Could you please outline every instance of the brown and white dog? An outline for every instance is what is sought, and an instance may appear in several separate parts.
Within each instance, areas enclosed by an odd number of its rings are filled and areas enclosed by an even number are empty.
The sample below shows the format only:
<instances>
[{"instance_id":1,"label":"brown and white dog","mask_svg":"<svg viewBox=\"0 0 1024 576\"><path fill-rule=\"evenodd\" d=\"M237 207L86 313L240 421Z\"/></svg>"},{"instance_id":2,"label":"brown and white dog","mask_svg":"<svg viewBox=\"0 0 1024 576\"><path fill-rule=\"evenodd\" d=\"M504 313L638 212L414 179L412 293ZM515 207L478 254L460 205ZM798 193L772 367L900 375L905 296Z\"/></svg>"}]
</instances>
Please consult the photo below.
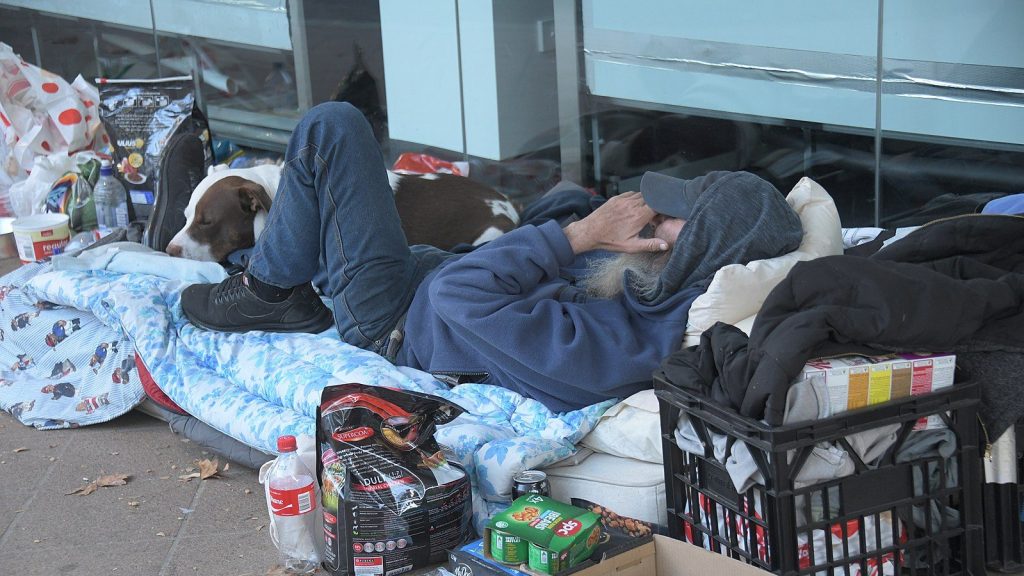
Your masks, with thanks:
<instances>
[{"instance_id":1,"label":"brown and white dog","mask_svg":"<svg viewBox=\"0 0 1024 576\"><path fill-rule=\"evenodd\" d=\"M213 168L194 190L184 213L186 224L171 240L166 249L167 254L196 260L223 262L232 251L252 247L263 229L280 181L281 166L275 165L262 165L251 168L233 169L220 165ZM387 172L408 244L430 244L446 250L462 243L476 245L493 239L514 228L519 222L518 212L505 196L486 186L464 177L446 174L411 175Z\"/></svg>"}]
</instances>

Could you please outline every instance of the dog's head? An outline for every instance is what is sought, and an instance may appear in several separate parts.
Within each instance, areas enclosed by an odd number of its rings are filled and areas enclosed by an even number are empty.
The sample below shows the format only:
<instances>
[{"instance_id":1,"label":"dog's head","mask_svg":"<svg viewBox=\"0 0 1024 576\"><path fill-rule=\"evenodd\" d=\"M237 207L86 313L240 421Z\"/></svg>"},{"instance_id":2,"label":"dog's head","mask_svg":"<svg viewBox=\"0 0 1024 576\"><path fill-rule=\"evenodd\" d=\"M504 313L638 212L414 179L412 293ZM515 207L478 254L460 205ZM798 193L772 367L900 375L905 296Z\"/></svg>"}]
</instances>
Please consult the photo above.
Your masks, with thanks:
<instances>
[{"instance_id":1,"label":"dog's head","mask_svg":"<svg viewBox=\"0 0 1024 576\"><path fill-rule=\"evenodd\" d=\"M165 250L168 254L195 260L219 262L223 261L235 250L252 247L272 202L271 194L263 184L235 174L212 173L197 186L184 212L186 223L183 229L174 236Z\"/></svg>"}]
</instances>

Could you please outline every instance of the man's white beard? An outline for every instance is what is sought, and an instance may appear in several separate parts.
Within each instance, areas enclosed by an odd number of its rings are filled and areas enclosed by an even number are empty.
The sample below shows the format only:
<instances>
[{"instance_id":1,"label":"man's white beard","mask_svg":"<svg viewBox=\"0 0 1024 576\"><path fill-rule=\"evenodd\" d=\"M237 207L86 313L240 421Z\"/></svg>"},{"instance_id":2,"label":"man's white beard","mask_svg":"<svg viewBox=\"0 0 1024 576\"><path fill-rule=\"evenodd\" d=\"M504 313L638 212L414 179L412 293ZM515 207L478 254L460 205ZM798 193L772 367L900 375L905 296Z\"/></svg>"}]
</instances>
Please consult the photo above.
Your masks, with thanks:
<instances>
[{"instance_id":1,"label":"man's white beard","mask_svg":"<svg viewBox=\"0 0 1024 576\"><path fill-rule=\"evenodd\" d=\"M596 260L589 264L586 276L582 279L581 286L589 296L606 299L614 298L623 293L625 287L624 276L627 270L633 272L630 276L631 288L638 294L649 293L655 289L661 273L668 261L671 251L659 253L620 254L616 256Z\"/></svg>"}]
</instances>

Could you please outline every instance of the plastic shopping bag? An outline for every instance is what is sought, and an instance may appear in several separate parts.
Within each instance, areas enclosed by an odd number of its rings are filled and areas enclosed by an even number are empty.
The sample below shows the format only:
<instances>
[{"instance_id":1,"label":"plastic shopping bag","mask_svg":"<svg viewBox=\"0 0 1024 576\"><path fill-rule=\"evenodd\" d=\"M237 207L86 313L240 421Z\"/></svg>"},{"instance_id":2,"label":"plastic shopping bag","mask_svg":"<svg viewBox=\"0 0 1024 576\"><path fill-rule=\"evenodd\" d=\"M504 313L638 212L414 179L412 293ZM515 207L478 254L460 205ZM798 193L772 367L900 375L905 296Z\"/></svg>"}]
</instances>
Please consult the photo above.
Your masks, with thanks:
<instances>
[{"instance_id":1,"label":"plastic shopping bag","mask_svg":"<svg viewBox=\"0 0 1024 576\"><path fill-rule=\"evenodd\" d=\"M70 84L57 75L25 62L6 44L0 42L0 137L5 143L6 155L0 159L0 163L16 182L24 179L32 171L36 157L54 154L72 155L81 151L102 149L107 141L97 110L98 90L80 76ZM9 189L0 189L0 210L7 205Z\"/></svg>"},{"instance_id":2,"label":"plastic shopping bag","mask_svg":"<svg viewBox=\"0 0 1024 576\"><path fill-rule=\"evenodd\" d=\"M468 176L469 166L467 162L450 162L426 154L406 152L400 155L393 165L392 170L399 173L414 174L424 174L441 173Z\"/></svg>"}]
</instances>

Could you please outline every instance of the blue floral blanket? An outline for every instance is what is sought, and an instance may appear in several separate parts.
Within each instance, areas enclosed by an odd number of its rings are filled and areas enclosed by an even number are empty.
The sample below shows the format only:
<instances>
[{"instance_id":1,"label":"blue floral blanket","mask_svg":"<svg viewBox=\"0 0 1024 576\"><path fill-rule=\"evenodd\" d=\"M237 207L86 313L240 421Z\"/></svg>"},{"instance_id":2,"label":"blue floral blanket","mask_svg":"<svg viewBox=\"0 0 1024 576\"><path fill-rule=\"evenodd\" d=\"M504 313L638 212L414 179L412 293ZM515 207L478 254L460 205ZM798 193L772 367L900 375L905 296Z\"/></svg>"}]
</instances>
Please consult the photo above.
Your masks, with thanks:
<instances>
[{"instance_id":1,"label":"blue floral blanket","mask_svg":"<svg viewBox=\"0 0 1024 576\"><path fill-rule=\"evenodd\" d=\"M15 293L19 309L28 312L32 338L45 340L34 348L20 343L28 325L18 330L15 342L0 342L3 352L27 349L1 361L11 361L13 371L0 371L0 406L25 423L45 428L87 424L110 419L130 409L144 397L128 366L133 347L161 389L189 413L229 436L268 453L274 453L278 435L315 434L315 411L324 386L351 382L413 390L443 397L463 407L468 412L438 432L438 442L450 448L471 474L478 521L509 503L512 475L521 470L546 466L574 454L576 443L590 431L611 401L568 413L554 414L540 403L503 388L480 384L464 384L451 389L423 371L393 365L380 356L343 343L333 329L323 334L219 333L198 329L184 319L179 302L183 281L145 274L124 274L101 270L50 271L46 266L25 267L1 279L0 286L8 286L7 304ZM80 336L70 372L63 375L64 341L48 347L43 332L60 334L59 328ZM45 387L76 378L74 395L62 406L45 406L43 401L59 396L58 390ZM27 353L34 366L19 368L19 355ZM105 344L105 359L96 362ZM114 375L119 368L121 383Z\"/></svg>"}]
</instances>

